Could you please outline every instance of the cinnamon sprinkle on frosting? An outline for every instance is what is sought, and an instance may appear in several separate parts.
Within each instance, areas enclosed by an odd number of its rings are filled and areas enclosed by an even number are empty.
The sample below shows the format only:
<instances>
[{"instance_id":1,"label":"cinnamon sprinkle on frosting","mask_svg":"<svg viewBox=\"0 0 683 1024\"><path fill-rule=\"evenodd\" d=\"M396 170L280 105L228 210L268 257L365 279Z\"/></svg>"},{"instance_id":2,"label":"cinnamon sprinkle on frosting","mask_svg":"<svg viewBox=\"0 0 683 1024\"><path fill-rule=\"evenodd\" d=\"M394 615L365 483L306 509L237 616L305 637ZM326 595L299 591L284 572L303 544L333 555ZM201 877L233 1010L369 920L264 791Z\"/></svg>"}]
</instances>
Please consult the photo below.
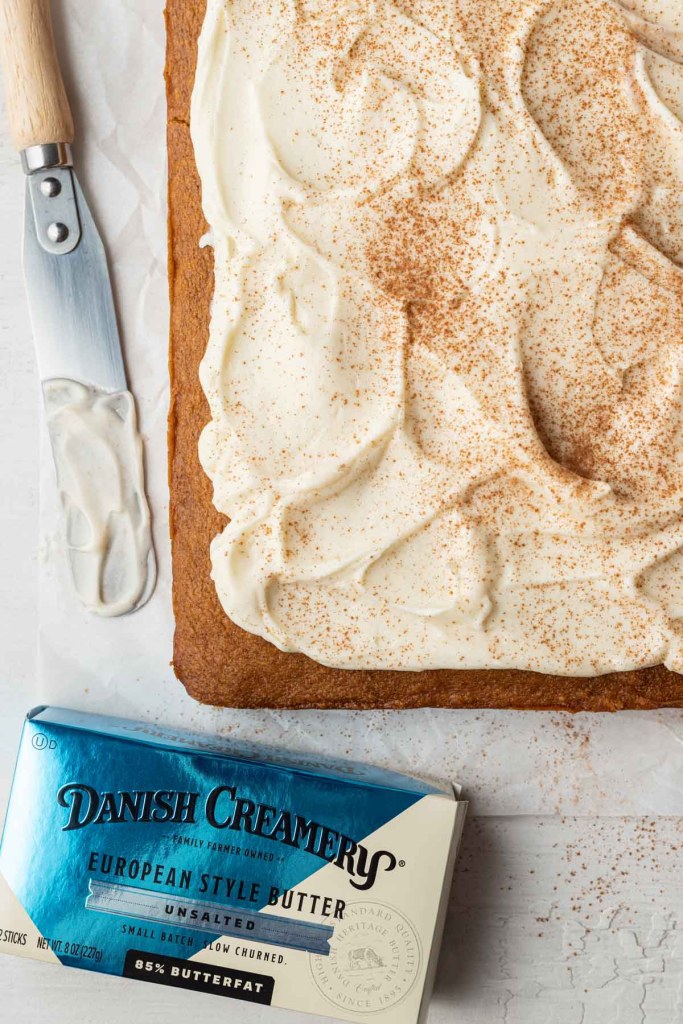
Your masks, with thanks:
<instances>
[{"instance_id":1,"label":"cinnamon sprinkle on frosting","mask_svg":"<svg viewBox=\"0 0 683 1024\"><path fill-rule=\"evenodd\" d=\"M287 651L302 651L323 664L349 668L520 668L579 677L658 664L683 672L683 447L681 441L683 314L683 12L661 0L208 0L192 106L192 131L217 266L211 334L200 377L212 411L200 443L201 462L213 483L215 504L231 521L212 545L213 576L222 606L235 622Z\"/></svg>"}]
</instances>

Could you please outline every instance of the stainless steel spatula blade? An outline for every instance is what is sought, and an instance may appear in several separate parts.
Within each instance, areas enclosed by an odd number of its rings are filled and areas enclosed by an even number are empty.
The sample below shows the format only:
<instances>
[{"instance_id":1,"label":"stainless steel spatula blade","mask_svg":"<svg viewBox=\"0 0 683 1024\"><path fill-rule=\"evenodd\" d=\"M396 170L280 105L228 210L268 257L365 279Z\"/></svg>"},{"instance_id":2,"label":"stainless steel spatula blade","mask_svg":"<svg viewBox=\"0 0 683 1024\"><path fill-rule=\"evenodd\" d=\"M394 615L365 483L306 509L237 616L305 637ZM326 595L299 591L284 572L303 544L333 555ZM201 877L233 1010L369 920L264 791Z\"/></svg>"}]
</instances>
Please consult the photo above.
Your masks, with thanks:
<instances>
[{"instance_id":1,"label":"stainless steel spatula blade","mask_svg":"<svg viewBox=\"0 0 683 1024\"><path fill-rule=\"evenodd\" d=\"M125 391L127 387L105 250L73 169L61 168L36 172L27 177L23 253L25 281L41 380L61 378L72 379L113 392ZM52 241L48 233L52 227L52 236L63 241Z\"/></svg>"}]
</instances>

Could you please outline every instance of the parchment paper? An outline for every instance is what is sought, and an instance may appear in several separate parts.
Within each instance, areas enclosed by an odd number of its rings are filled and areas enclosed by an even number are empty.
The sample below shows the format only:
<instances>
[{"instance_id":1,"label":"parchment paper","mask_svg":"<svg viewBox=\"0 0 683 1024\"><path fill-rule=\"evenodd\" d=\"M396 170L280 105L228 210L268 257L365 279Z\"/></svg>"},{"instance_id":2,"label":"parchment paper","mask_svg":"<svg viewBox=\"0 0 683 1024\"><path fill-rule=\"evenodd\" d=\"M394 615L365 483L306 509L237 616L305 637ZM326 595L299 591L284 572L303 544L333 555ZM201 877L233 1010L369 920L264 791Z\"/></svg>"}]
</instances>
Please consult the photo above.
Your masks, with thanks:
<instances>
[{"instance_id":1,"label":"parchment paper","mask_svg":"<svg viewBox=\"0 0 683 1024\"><path fill-rule=\"evenodd\" d=\"M143 610L120 620L100 620L83 611L72 591L60 538L61 522L49 446L43 433L41 480L41 574L39 599L38 678L33 702L55 703L284 744L293 749L330 752L462 782L476 814L679 814L683 812L683 711L582 715L493 711L335 712L244 712L201 707L188 698L170 668L172 629L166 462L167 343L165 103L163 85L164 35L162 0L63 0L54 3L60 47L68 68L67 83L77 122L76 166L108 250L121 322L130 382L136 397L146 448L147 486L153 513L159 577L155 596Z\"/></svg>"}]
</instances>

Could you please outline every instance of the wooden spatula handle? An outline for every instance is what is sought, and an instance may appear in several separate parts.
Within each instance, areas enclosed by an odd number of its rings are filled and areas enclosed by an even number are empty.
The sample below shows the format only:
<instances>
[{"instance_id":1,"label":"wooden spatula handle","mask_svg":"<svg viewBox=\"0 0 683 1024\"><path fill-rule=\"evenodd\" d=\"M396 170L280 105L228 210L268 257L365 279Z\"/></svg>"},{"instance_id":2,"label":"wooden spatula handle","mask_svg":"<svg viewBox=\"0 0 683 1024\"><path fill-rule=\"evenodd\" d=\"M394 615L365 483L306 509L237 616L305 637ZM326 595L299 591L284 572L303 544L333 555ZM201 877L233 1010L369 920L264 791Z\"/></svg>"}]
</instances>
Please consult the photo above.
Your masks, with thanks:
<instances>
[{"instance_id":1,"label":"wooden spatula handle","mask_svg":"<svg viewBox=\"0 0 683 1024\"><path fill-rule=\"evenodd\" d=\"M2 64L8 117L14 146L20 151L29 147L57 142L72 143L74 133L73 121L56 54L51 17L50 0L0 0L0 60Z\"/></svg>"}]
</instances>

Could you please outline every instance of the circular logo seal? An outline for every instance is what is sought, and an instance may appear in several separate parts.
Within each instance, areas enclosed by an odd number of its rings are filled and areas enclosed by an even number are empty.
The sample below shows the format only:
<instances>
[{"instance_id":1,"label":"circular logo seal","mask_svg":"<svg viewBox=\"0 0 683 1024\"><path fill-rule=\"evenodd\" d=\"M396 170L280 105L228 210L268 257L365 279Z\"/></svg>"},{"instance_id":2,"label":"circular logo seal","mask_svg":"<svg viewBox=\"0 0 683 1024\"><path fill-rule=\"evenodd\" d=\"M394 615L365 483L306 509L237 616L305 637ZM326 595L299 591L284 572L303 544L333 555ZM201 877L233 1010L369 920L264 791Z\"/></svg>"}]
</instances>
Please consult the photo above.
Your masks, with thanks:
<instances>
[{"instance_id":1,"label":"circular logo seal","mask_svg":"<svg viewBox=\"0 0 683 1024\"><path fill-rule=\"evenodd\" d=\"M404 999L413 986L419 972L421 960L420 943L413 926L400 912L390 906L373 902L353 902L346 905L343 923L336 925L329 956L310 954L310 970L317 987L326 998L336 1006L353 1012L368 1014L392 1007Z\"/></svg>"}]
</instances>

